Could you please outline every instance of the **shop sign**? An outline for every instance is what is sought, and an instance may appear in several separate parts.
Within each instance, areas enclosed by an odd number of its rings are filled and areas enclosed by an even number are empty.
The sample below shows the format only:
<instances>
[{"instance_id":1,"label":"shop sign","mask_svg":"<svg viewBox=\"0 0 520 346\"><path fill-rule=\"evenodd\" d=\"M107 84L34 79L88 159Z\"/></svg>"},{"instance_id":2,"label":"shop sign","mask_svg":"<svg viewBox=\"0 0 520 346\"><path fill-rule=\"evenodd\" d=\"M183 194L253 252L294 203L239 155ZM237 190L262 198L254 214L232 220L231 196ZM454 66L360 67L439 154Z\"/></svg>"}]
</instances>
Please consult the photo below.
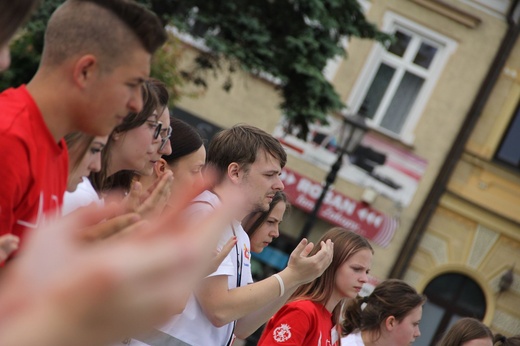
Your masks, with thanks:
<instances>
[{"instance_id":1,"label":"shop sign","mask_svg":"<svg viewBox=\"0 0 520 346\"><path fill-rule=\"evenodd\" d=\"M361 235L375 243L383 247L388 246L393 236L398 225L397 220L371 207L365 203L351 198L331 188L326 195L319 212L318 217L332 224L349 229ZM285 186L285 190L291 204L307 212L311 212L322 191L322 185L318 182L305 177L294 171L284 167L281 178Z\"/></svg>"}]
</instances>

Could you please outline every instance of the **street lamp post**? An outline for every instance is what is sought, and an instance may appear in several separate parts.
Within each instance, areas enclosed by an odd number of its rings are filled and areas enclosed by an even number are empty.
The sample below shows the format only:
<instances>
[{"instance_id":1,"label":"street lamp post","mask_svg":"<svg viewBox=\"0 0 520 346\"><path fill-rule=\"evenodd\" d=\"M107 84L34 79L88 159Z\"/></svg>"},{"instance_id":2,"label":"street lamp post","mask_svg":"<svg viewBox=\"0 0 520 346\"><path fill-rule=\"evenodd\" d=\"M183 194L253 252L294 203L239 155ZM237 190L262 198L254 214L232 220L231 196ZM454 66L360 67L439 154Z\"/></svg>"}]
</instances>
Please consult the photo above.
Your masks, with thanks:
<instances>
[{"instance_id":1,"label":"street lamp post","mask_svg":"<svg viewBox=\"0 0 520 346\"><path fill-rule=\"evenodd\" d=\"M357 115L347 115L343 117L343 144L338 153L337 158L326 177L321 193L315 204L313 209L306 222L300 234L300 239L308 237L311 230L315 223L315 221L324 199L330 187L334 182L343 162L343 157L345 153L350 155L358 146L367 130L364 118Z\"/></svg>"}]
</instances>

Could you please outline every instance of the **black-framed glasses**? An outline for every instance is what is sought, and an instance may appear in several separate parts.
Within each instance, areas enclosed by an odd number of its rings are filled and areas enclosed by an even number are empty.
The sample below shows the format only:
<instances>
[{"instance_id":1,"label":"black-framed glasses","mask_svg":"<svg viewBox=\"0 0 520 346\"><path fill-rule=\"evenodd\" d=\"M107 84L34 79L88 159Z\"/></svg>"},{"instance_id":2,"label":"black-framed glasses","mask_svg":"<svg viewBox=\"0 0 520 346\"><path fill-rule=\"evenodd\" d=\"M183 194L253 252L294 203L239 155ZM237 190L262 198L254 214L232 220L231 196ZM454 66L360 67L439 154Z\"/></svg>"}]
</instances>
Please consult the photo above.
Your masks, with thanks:
<instances>
[{"instance_id":1,"label":"black-framed glasses","mask_svg":"<svg viewBox=\"0 0 520 346\"><path fill-rule=\"evenodd\" d=\"M163 126L162 122L158 121L160 122L154 122L153 124L154 128L153 139L156 140L158 139L161 134L162 130L162 126Z\"/></svg>"},{"instance_id":2,"label":"black-framed glasses","mask_svg":"<svg viewBox=\"0 0 520 346\"><path fill-rule=\"evenodd\" d=\"M162 151L166 145L166 144L171 137L172 132L172 128L170 125L166 130L166 128L159 131L159 133L161 136L161 144L159 148L159 151ZM162 123L161 126L162 128ZM164 131L164 136L163 134Z\"/></svg>"}]
</instances>

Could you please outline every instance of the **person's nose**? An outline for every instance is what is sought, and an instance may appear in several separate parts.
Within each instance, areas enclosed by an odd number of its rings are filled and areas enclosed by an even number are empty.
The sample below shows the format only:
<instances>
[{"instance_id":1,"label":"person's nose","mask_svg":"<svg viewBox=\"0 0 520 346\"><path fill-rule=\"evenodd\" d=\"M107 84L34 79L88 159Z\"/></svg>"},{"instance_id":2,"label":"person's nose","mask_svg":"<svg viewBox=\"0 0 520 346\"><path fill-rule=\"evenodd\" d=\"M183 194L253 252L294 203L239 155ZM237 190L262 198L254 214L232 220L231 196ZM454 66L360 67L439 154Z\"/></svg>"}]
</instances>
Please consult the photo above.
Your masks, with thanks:
<instances>
[{"instance_id":1,"label":"person's nose","mask_svg":"<svg viewBox=\"0 0 520 346\"><path fill-rule=\"evenodd\" d=\"M365 272L364 271L359 279L360 282L363 283L363 284L368 282L368 274Z\"/></svg>"},{"instance_id":2,"label":"person's nose","mask_svg":"<svg viewBox=\"0 0 520 346\"><path fill-rule=\"evenodd\" d=\"M273 188L273 190L278 191L283 191L284 189L284 185L281 179L280 180L280 176L278 176L277 182L275 184Z\"/></svg>"},{"instance_id":3,"label":"person's nose","mask_svg":"<svg viewBox=\"0 0 520 346\"><path fill-rule=\"evenodd\" d=\"M274 225L274 229L272 230L271 234L270 234L272 238L278 238L279 236L279 227L277 223L275 227Z\"/></svg>"},{"instance_id":4,"label":"person's nose","mask_svg":"<svg viewBox=\"0 0 520 346\"><path fill-rule=\"evenodd\" d=\"M162 155L170 155L172 153L172 149L170 140L169 138L161 150L157 151Z\"/></svg>"},{"instance_id":5,"label":"person's nose","mask_svg":"<svg viewBox=\"0 0 520 346\"><path fill-rule=\"evenodd\" d=\"M100 172L101 168L101 155L96 155L98 156L94 159L89 167L89 170L92 172Z\"/></svg>"},{"instance_id":6,"label":"person's nose","mask_svg":"<svg viewBox=\"0 0 520 346\"><path fill-rule=\"evenodd\" d=\"M202 171L198 173L196 179L196 183L194 184L199 185L204 183L204 176Z\"/></svg>"},{"instance_id":7,"label":"person's nose","mask_svg":"<svg viewBox=\"0 0 520 346\"><path fill-rule=\"evenodd\" d=\"M130 112L139 113L143 108L143 98L142 94L141 87L139 87L134 90L128 103L128 108Z\"/></svg>"}]
</instances>

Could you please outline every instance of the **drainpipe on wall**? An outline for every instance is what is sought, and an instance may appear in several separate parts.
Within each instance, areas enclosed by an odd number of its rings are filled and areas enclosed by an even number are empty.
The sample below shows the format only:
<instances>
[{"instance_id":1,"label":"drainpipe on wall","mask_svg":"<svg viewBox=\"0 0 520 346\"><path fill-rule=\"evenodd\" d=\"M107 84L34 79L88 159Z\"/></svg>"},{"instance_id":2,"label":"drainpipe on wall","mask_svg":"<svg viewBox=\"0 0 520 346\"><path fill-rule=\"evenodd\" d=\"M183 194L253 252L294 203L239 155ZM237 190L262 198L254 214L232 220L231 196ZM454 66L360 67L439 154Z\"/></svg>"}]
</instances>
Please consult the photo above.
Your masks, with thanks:
<instances>
[{"instance_id":1,"label":"drainpipe on wall","mask_svg":"<svg viewBox=\"0 0 520 346\"><path fill-rule=\"evenodd\" d=\"M513 48L519 36L520 28L520 0L515 0L512 5L507 17L508 25L508 29L495 56L484 81L481 85L470 109L466 117L439 173L428 195L413 224L407 240L402 247L389 275L392 278L403 278L406 271L428 225L441 197L445 192L448 181L452 174L456 165L464 151L466 143L476 124L481 114Z\"/></svg>"}]
</instances>

